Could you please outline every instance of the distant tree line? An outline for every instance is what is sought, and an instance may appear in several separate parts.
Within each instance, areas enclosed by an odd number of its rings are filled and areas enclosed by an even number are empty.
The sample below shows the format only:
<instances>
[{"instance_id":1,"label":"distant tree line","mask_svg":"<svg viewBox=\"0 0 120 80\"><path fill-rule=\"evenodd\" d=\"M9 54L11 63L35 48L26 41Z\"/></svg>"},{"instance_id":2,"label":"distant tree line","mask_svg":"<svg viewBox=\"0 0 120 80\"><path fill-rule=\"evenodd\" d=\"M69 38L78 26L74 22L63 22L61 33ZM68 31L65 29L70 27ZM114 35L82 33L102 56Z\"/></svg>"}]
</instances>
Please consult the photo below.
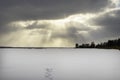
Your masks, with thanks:
<instances>
[{"instance_id":1,"label":"distant tree line","mask_svg":"<svg viewBox=\"0 0 120 80\"><path fill-rule=\"evenodd\" d=\"M119 39L111 40L106 41L108 42L99 43L101 44L96 44L93 42L92 42L89 44L83 44L79 45L77 42L75 46L77 48L98 48L111 49L119 49L120 51L120 37Z\"/></svg>"}]
</instances>

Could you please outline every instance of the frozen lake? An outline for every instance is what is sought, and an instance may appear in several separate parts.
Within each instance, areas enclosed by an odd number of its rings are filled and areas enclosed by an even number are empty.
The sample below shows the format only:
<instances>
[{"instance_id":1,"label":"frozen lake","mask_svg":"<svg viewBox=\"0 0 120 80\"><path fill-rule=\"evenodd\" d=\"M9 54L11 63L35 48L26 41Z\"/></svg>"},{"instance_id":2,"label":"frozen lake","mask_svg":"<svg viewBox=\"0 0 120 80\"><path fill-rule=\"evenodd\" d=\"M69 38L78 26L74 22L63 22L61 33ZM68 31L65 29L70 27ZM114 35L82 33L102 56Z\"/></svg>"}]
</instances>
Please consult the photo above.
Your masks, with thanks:
<instances>
[{"instance_id":1,"label":"frozen lake","mask_svg":"<svg viewBox=\"0 0 120 80\"><path fill-rule=\"evenodd\" d=\"M120 80L120 52L119 50L115 50L89 49L0 49L0 80Z\"/></svg>"}]
</instances>

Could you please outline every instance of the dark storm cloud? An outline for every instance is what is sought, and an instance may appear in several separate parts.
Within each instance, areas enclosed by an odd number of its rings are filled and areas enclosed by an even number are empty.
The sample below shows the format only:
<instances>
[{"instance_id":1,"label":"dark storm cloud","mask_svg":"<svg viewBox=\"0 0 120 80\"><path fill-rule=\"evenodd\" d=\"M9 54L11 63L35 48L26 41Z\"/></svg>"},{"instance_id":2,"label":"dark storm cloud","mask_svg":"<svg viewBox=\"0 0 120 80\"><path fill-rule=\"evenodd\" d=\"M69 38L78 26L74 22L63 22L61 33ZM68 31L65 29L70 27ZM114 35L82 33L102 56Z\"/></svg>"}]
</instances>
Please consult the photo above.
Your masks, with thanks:
<instances>
[{"instance_id":1,"label":"dark storm cloud","mask_svg":"<svg viewBox=\"0 0 120 80\"><path fill-rule=\"evenodd\" d=\"M29 20L37 20L50 19L54 19L63 18L65 16L72 15L70 14L83 13L92 13L100 11L110 4L110 1L108 0L0 0L0 32L4 32L5 29L5 33L6 32L10 30L6 28L12 28L10 27L4 26L8 23L13 21L17 21L24 20L22 21Z\"/></svg>"},{"instance_id":2,"label":"dark storm cloud","mask_svg":"<svg viewBox=\"0 0 120 80\"><path fill-rule=\"evenodd\" d=\"M14 32L19 30L23 30L23 32L21 31L19 31L22 37L25 30L26 34L28 29L30 33L31 34L28 34L30 36L38 35L43 37L38 38L43 41L45 41L40 44L43 45L48 41L50 40L54 40L52 41L59 39L63 40L63 43L65 39L66 40L71 43L68 44L70 44L78 42L78 43L82 43L90 41L90 37L93 41L105 38L118 37L120 34L120 10L116 10L109 12L106 13L102 15L99 15L99 13L106 12L105 9L107 7L111 8L112 4L110 1L111 0L0 0L0 36L2 35L4 39L0 42L2 43L4 42L5 43L6 38L4 38L4 35L9 33L10 32ZM88 14L94 14L98 17L88 19L93 23L91 23L85 19L90 16L82 17L80 18L81 22L83 17L83 23L78 21L70 20L74 22L67 22L56 25L60 21L58 20L65 20L62 18L69 19L68 16L74 15L77 14L81 14L85 16L86 12ZM13 25L8 25L9 23L14 22L18 22L21 21L25 22L25 23ZM94 26L98 26L102 27L99 29L95 29L94 31ZM13 36L13 41L18 41L14 39L15 37ZM32 24L28 24L26 23L27 21ZM29 38L25 38L26 42L28 42L27 39ZM34 23L29 22L31 21L34 21ZM23 27L24 24L27 27ZM54 24L54 20L58 22L55 22ZM17 33L18 32L14 33L17 34ZM27 34L24 35L28 36L27 35ZM47 37L49 36L49 39ZM8 40L9 42L11 41L9 40ZM88 33L83 33L86 32ZM36 40L38 39L37 37Z\"/></svg>"},{"instance_id":3,"label":"dark storm cloud","mask_svg":"<svg viewBox=\"0 0 120 80\"><path fill-rule=\"evenodd\" d=\"M96 38L107 38L116 37L120 37L120 10L114 10L116 11L112 11L101 16L100 16L94 20L93 21L96 25L101 26L101 29L100 29L96 31L92 31L91 34L92 35Z\"/></svg>"},{"instance_id":4,"label":"dark storm cloud","mask_svg":"<svg viewBox=\"0 0 120 80\"><path fill-rule=\"evenodd\" d=\"M95 12L100 10L106 6L108 5L109 1L107 0L48 0L50 1L46 0L1 0L0 3L0 7L2 14L1 12L1 16L3 16L8 19L15 20L24 20L33 19L31 20L36 19L49 19L63 17L64 15L68 15L76 13L93 12Z\"/></svg>"},{"instance_id":5,"label":"dark storm cloud","mask_svg":"<svg viewBox=\"0 0 120 80\"><path fill-rule=\"evenodd\" d=\"M120 10L113 12L107 14L103 16L97 20L97 24L101 26L105 26L103 27L108 30L108 31L120 33L119 29L120 31Z\"/></svg>"}]
</instances>

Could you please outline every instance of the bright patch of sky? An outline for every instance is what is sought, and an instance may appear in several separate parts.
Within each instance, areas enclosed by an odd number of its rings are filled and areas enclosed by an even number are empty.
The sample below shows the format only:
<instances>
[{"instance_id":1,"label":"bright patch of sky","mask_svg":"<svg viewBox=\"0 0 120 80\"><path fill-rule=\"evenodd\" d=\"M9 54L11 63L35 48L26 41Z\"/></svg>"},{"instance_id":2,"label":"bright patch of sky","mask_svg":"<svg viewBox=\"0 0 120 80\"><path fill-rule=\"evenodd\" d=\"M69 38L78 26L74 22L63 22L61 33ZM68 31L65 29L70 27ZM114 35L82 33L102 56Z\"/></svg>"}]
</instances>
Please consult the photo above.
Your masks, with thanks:
<instances>
[{"instance_id":1,"label":"bright patch of sky","mask_svg":"<svg viewBox=\"0 0 120 80\"><path fill-rule=\"evenodd\" d=\"M112 0L112 2L117 6L115 7L120 7L120 0Z\"/></svg>"}]
</instances>

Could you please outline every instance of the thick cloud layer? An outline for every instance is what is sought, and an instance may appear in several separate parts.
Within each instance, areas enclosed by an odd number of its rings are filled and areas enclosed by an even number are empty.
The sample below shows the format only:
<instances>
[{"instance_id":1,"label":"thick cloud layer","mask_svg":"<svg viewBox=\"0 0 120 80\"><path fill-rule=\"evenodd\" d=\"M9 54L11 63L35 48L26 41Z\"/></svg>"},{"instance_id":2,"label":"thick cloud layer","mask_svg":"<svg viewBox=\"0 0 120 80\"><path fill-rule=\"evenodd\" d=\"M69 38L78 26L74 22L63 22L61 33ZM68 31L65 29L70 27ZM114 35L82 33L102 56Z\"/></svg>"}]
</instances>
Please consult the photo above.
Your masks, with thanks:
<instances>
[{"instance_id":1,"label":"thick cloud layer","mask_svg":"<svg viewBox=\"0 0 120 80\"><path fill-rule=\"evenodd\" d=\"M66 16L73 15L71 14L83 13L96 12L101 10L105 8L103 7L105 7L111 2L108 0L86 0L88 1L84 0L49 0L51 1L45 0L0 0L0 32L9 31L9 29L5 29L10 27L6 27L6 23L7 24L10 22L14 21L18 21L23 20L21 21L30 20L36 20L51 19L55 19L62 18Z\"/></svg>"},{"instance_id":2,"label":"thick cloud layer","mask_svg":"<svg viewBox=\"0 0 120 80\"><path fill-rule=\"evenodd\" d=\"M110 39L115 37L119 37L120 34L119 29L120 31L119 23L120 19L119 15L120 11L119 6L119 0L48 0L0 0L0 38L1 36L0 45L3 46L40 46L47 47L45 46L52 47L62 47L66 47L74 46L75 43L85 43L93 41L101 41L105 39Z\"/></svg>"},{"instance_id":3,"label":"thick cloud layer","mask_svg":"<svg viewBox=\"0 0 120 80\"><path fill-rule=\"evenodd\" d=\"M94 19L92 19L92 22L96 23L94 24L102 27L100 28L102 29L100 29L96 31L91 32L91 36L92 34L95 38L100 39L101 38L102 39L107 38L111 38L120 37L120 9L115 9L117 10L114 10L104 14L105 15L102 15Z\"/></svg>"},{"instance_id":4,"label":"thick cloud layer","mask_svg":"<svg viewBox=\"0 0 120 80\"><path fill-rule=\"evenodd\" d=\"M104 30L105 29L110 32L113 33L115 32L116 33L119 35L120 35L120 30L119 32L120 28L120 10L116 10L118 11L114 11L106 14L100 17L99 16L99 20L98 18L96 22L97 22L97 25L104 26Z\"/></svg>"},{"instance_id":5,"label":"thick cloud layer","mask_svg":"<svg viewBox=\"0 0 120 80\"><path fill-rule=\"evenodd\" d=\"M72 15L70 14L83 13L96 12L101 10L105 8L110 2L109 0L49 0L51 1L45 0L1 0L0 3L0 11L1 9L0 17L4 17L1 19L14 20L26 20L43 19L50 19L63 18L65 16Z\"/></svg>"}]
</instances>

